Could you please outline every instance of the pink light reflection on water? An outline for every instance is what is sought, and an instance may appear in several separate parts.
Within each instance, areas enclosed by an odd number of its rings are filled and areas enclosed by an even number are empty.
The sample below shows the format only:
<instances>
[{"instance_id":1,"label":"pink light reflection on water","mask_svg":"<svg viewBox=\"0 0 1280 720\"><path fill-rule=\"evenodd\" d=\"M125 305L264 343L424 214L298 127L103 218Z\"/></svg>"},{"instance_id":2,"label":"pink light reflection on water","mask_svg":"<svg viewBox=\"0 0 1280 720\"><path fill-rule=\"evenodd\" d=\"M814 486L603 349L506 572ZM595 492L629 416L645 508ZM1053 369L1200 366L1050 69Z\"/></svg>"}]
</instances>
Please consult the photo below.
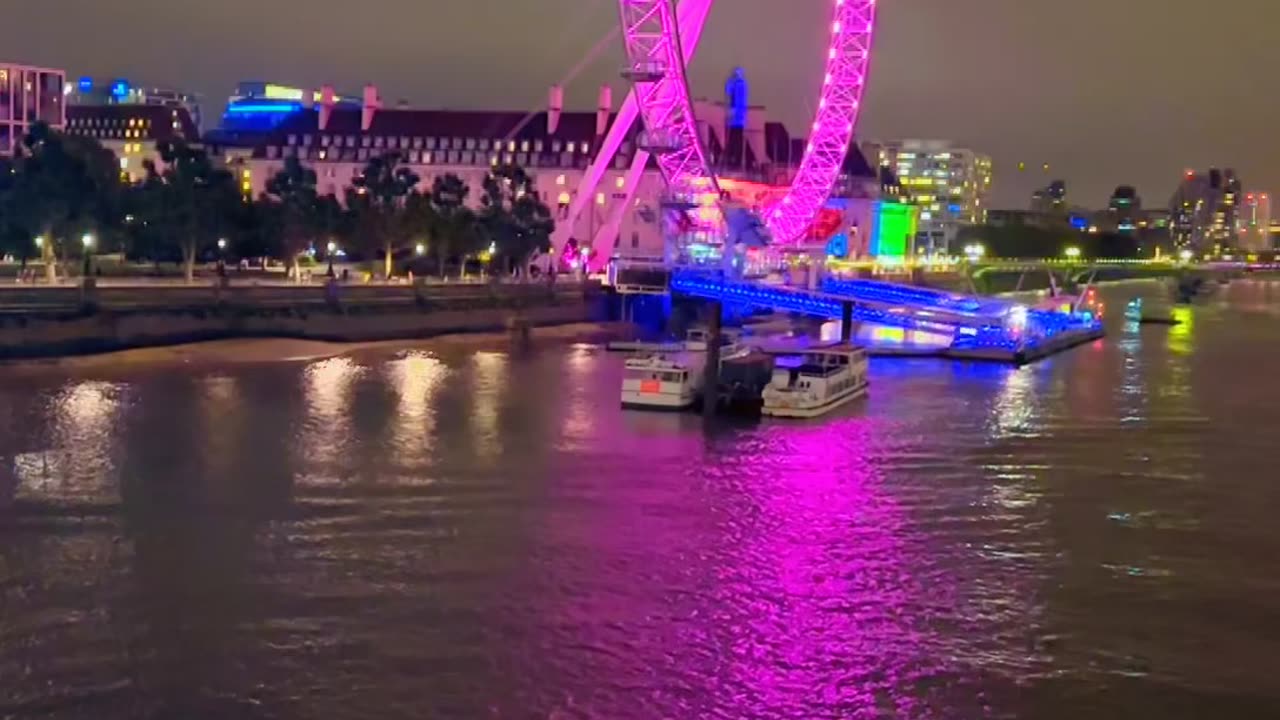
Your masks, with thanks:
<instances>
[{"instance_id":1,"label":"pink light reflection on water","mask_svg":"<svg viewBox=\"0 0 1280 720\"><path fill-rule=\"evenodd\" d=\"M876 420L853 418L816 424L775 424L762 429L754 452L723 468L724 478L736 484L750 510L732 523L729 561L717 568L717 630L726 649L723 697L733 698L732 713L744 717L876 717L889 710L911 717L930 717L914 687L919 679L959 670L938 651L941 644L928 627L927 608L935 605L949 614L957 602L953 579L937 572L926 577L918 559L924 549L912 534L910 519L883 487L884 479L871 448L878 444Z\"/></svg>"}]
</instances>

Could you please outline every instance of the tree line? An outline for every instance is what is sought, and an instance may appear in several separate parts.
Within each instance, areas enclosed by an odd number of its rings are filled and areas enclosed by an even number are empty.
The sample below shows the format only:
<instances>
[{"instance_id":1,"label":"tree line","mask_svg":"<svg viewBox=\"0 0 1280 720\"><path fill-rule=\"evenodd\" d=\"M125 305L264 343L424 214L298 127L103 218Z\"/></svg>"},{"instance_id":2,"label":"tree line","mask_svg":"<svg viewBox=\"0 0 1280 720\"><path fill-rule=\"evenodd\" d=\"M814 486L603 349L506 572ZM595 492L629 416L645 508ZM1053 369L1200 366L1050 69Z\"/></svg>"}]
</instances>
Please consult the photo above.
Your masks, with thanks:
<instances>
[{"instance_id":1,"label":"tree line","mask_svg":"<svg viewBox=\"0 0 1280 720\"><path fill-rule=\"evenodd\" d=\"M122 178L117 157L94 139L60 133L38 124L23 138L12 160L0 158L0 256L11 255L23 264L39 259L52 280L59 262L69 263L102 252L122 252L130 258L155 262L181 262L186 279L192 280L197 263L222 255L275 258L296 274L300 258L326 253L333 243L355 260L380 261L382 276L393 276L397 260L421 247L434 258L441 276L452 260L462 263L492 249L492 262L520 271L536 253L549 251L554 224L552 211L540 200L532 178L522 167L507 163L490 168L479 191L478 203L469 202L472 189L455 173L435 177L429 189L419 189L421 179L395 150L370 159L341 197L317 192L317 172L296 158L288 158L257 198L246 198L233 171L213 161L203 148L166 140L157 145L158 162L146 160L144 177L134 183Z\"/></svg>"}]
</instances>

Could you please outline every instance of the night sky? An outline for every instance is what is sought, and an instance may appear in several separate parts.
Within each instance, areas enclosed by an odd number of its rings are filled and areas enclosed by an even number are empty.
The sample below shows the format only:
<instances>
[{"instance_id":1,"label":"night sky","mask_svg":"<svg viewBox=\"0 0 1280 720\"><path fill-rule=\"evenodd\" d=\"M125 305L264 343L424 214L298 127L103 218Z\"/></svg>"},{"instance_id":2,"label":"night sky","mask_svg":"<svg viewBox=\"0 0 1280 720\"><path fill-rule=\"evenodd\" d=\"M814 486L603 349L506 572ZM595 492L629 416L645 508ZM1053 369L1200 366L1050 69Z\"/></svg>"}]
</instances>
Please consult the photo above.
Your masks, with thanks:
<instances>
[{"instance_id":1,"label":"night sky","mask_svg":"<svg viewBox=\"0 0 1280 720\"><path fill-rule=\"evenodd\" d=\"M1068 181L1071 202L1099 206L1117 183L1136 184L1147 205L1164 205L1184 167L1235 166L1249 189L1280 189L1280 91L1275 84L1280 61L1280 0L882 0L877 53L859 135L868 138L930 137L950 139L995 156L997 207L1025 207L1030 190L1058 176ZM545 87L561 77L617 20L614 0L2 0L1 59L65 67L71 75L125 76L139 83L185 87L206 95L206 117L216 114L236 81L253 79L354 90L372 80L385 98L434 107L530 109L545 102ZM692 75L695 94L717 95L731 66L742 64L752 84L752 99L797 130L806 126L815 100L830 0L719 0ZM597 86L608 80L620 91L618 51L611 48L568 90L570 106L592 108ZM1035 170L1016 172L1019 160Z\"/></svg>"}]
</instances>

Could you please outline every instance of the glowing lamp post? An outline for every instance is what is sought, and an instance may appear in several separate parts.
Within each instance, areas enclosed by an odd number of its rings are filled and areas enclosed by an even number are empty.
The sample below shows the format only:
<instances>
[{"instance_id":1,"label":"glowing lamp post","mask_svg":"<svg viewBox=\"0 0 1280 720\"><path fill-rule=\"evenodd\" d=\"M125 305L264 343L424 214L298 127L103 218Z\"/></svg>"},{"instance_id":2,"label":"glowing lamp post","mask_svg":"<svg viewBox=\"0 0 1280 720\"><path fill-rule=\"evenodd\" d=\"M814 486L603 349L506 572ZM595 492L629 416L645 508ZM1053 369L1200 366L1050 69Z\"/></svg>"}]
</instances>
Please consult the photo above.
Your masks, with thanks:
<instances>
[{"instance_id":1,"label":"glowing lamp post","mask_svg":"<svg viewBox=\"0 0 1280 720\"><path fill-rule=\"evenodd\" d=\"M83 250L83 275L86 279L89 277L91 269L91 259L92 249L96 240L93 235L89 233L85 233L81 239Z\"/></svg>"},{"instance_id":2,"label":"glowing lamp post","mask_svg":"<svg viewBox=\"0 0 1280 720\"><path fill-rule=\"evenodd\" d=\"M1066 257L1070 260L1077 260L1081 255L1081 251L1079 247L1072 246L1065 249L1064 253Z\"/></svg>"},{"instance_id":3,"label":"glowing lamp post","mask_svg":"<svg viewBox=\"0 0 1280 720\"><path fill-rule=\"evenodd\" d=\"M977 262L985 256L985 247L980 243L973 243L975 244L966 245L963 250L965 255L970 263Z\"/></svg>"},{"instance_id":4,"label":"glowing lamp post","mask_svg":"<svg viewBox=\"0 0 1280 720\"><path fill-rule=\"evenodd\" d=\"M335 277L335 273L333 261L338 248L336 243L332 241L329 241L326 247L326 253L328 264L327 274L329 278Z\"/></svg>"},{"instance_id":5,"label":"glowing lamp post","mask_svg":"<svg viewBox=\"0 0 1280 720\"><path fill-rule=\"evenodd\" d=\"M1193 252L1189 249L1184 249L1179 252L1179 257L1183 263L1189 263L1193 257Z\"/></svg>"}]
</instances>

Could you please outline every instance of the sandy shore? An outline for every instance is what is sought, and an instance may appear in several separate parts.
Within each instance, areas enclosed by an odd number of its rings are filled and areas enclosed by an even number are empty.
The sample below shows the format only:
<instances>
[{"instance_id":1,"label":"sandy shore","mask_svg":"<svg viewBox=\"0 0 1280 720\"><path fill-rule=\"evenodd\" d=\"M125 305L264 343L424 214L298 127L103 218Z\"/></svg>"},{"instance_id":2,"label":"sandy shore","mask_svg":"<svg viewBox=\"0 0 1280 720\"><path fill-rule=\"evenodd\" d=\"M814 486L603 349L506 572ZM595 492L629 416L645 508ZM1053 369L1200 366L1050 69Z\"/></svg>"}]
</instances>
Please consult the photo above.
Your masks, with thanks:
<instances>
[{"instance_id":1,"label":"sandy shore","mask_svg":"<svg viewBox=\"0 0 1280 720\"><path fill-rule=\"evenodd\" d=\"M338 356L409 350L461 350L507 347L510 341L506 334L490 332L440 335L433 338L352 343L335 343L307 340L263 338L259 339L228 339L178 345L134 349L92 355L0 362L0 377L32 371L99 371L181 366L210 366L240 364L313 361ZM628 334L630 326L624 323L576 323L567 325L533 328L532 340L535 345L545 343L601 342Z\"/></svg>"}]
</instances>

